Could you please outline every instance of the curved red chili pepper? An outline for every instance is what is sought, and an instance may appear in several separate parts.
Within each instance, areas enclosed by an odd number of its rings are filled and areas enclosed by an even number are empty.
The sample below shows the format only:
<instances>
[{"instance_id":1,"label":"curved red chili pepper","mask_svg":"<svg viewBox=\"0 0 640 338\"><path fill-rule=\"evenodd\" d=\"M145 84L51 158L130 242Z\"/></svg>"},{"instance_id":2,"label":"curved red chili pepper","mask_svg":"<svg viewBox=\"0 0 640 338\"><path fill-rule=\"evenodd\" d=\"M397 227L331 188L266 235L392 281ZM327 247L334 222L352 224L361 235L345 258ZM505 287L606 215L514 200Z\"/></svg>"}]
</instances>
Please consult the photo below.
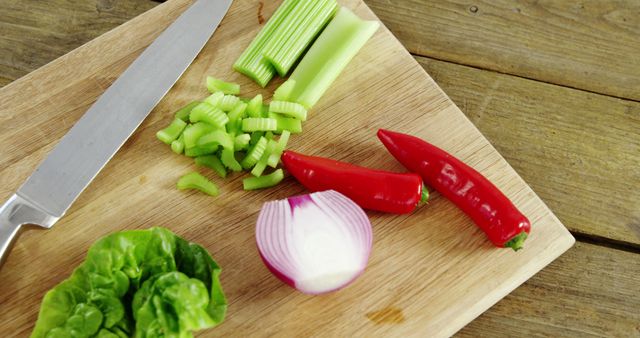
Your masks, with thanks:
<instances>
[{"instance_id":1,"label":"curved red chili pepper","mask_svg":"<svg viewBox=\"0 0 640 338\"><path fill-rule=\"evenodd\" d=\"M311 191L335 190L350 198L363 208L392 213L408 213L413 211L422 198L422 180L419 175L412 173L396 173L365 168L342 162L320 157L309 156L290 151L285 151L282 156L282 161L286 170L290 173L303 185Z\"/></svg>"},{"instance_id":2,"label":"curved red chili pepper","mask_svg":"<svg viewBox=\"0 0 640 338\"><path fill-rule=\"evenodd\" d=\"M496 246L503 247L511 247L515 250L520 249L530 230L530 222L495 185L475 170L450 154L416 137L380 129L377 134L379 138L392 155L408 169L421 175L426 184L430 185L455 204L467 214L487 235Z\"/></svg>"}]
</instances>

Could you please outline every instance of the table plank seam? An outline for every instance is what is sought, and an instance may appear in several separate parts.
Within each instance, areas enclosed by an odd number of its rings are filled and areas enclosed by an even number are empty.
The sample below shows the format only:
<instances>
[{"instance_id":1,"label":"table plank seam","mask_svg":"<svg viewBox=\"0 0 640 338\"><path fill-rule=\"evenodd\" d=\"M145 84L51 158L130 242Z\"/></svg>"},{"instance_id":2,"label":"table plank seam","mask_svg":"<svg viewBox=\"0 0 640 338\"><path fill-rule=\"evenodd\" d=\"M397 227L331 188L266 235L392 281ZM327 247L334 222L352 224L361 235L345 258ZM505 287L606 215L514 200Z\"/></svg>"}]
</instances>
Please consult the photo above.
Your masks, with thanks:
<instances>
[{"instance_id":1,"label":"table plank seam","mask_svg":"<svg viewBox=\"0 0 640 338\"><path fill-rule=\"evenodd\" d=\"M578 231L570 231L576 240L585 243L607 248L615 250L623 251L631 253L640 254L640 245L632 243L609 238L592 234L583 233Z\"/></svg>"},{"instance_id":2,"label":"table plank seam","mask_svg":"<svg viewBox=\"0 0 640 338\"><path fill-rule=\"evenodd\" d=\"M445 59L430 55L424 54L419 54L412 51L409 51L411 55L417 58L426 58L434 60L462 66L468 67L479 70L486 71L522 79L529 80L571 89L591 94L599 95L631 102L640 103L640 101L632 98L599 92L555 82L529 77L508 72L504 72L494 69L488 68L484 68L473 64L456 62L456 61Z\"/></svg>"}]
</instances>

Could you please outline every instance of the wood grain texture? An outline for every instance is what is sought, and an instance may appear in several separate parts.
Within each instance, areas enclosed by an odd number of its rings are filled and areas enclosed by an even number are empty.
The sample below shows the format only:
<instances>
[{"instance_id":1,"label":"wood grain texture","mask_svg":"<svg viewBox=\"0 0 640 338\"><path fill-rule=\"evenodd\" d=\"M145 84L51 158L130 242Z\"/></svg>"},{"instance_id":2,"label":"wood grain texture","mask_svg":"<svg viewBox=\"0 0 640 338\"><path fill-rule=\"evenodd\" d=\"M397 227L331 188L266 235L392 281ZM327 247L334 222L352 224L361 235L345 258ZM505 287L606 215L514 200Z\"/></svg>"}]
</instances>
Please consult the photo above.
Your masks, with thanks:
<instances>
[{"instance_id":1,"label":"wood grain texture","mask_svg":"<svg viewBox=\"0 0 640 338\"><path fill-rule=\"evenodd\" d=\"M459 332L458 337L523 337L534 336L557 337L640 337L640 267L640 255L578 242L574 248L561 257Z\"/></svg>"},{"instance_id":2,"label":"wood grain texture","mask_svg":"<svg viewBox=\"0 0 640 338\"><path fill-rule=\"evenodd\" d=\"M54 59L140 14L158 4L148 0L89 0L77 1L55 0L0 0L0 51L0 87L44 65Z\"/></svg>"},{"instance_id":3,"label":"wood grain texture","mask_svg":"<svg viewBox=\"0 0 640 338\"><path fill-rule=\"evenodd\" d=\"M220 182L222 194L218 199L174 189L176 178L195 167L189 159L173 155L153 134L172 119L172 112L186 102L205 95L204 80L208 74L243 84L247 96L260 91L249 80L233 72L229 66L258 30L257 18L258 0L237 0L214 36L188 71L52 231L26 231L20 238L0 274L0 301L8 309L0 314L0 331L26 335L32 327L43 292L62 280L82 260L89 245L99 237L113 231L159 225L169 227L183 237L203 244L224 268L222 281L230 301L229 316L220 327L203 333L223 336L402 335L446 336L455 332L568 249L574 240L560 222L388 31L382 28L352 62L306 121L304 136L292 138L291 148L305 153L321 155L383 169L403 170L373 137L379 127L406 131L427 139L463 159L494 181L535 224L525 249L516 253L494 248L481 233L458 209L435 193L432 202L409 217L369 213L374 226L375 246L367 272L350 288L324 297L302 296L270 276L256 253L253 232L256 217L262 202L304 192L290 177L277 189L248 193L241 190L240 174ZM46 66L5 87L0 93L0 139L5 145L0 151L0 199L13 192L70 126L149 42L181 12L190 1L176 0L165 3ZM388 325L372 319L374 312L394 312L393 318L404 318L400 323ZM342 1L365 18L375 17L361 1ZM263 9L267 17L279 2L268 2ZM262 91L266 95L277 83ZM29 111L30 120L21 119Z\"/></svg>"},{"instance_id":4,"label":"wood grain texture","mask_svg":"<svg viewBox=\"0 0 640 338\"><path fill-rule=\"evenodd\" d=\"M569 229L576 232L633 244L640 248L640 166L640 103L619 99L464 66L418 57L419 62L451 98L550 207Z\"/></svg>"},{"instance_id":5,"label":"wood grain texture","mask_svg":"<svg viewBox=\"0 0 640 338\"><path fill-rule=\"evenodd\" d=\"M517 0L367 0L368 4L411 53L562 85L634 100L640 100L640 22L640 2L636 0L592 1L570 0L566 1L548 0L539 1Z\"/></svg>"}]
</instances>

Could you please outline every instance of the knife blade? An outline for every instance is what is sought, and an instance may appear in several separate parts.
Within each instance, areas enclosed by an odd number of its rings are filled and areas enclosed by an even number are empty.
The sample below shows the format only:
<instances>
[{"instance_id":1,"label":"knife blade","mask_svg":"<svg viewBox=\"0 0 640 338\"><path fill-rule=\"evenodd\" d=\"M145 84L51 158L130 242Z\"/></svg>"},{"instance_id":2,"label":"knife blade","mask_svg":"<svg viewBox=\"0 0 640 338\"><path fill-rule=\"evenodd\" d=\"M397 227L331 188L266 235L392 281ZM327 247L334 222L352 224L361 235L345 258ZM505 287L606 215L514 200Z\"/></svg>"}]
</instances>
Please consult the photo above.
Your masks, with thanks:
<instances>
[{"instance_id":1,"label":"knife blade","mask_svg":"<svg viewBox=\"0 0 640 338\"><path fill-rule=\"evenodd\" d=\"M51 152L13 196L0 209L0 261L4 259L14 238L22 225L32 224L47 228L52 227L57 220L62 217L72 204L166 94L193 61L214 32L230 7L232 0L197 0L149 46L142 53L102 95L59 142Z\"/></svg>"}]
</instances>

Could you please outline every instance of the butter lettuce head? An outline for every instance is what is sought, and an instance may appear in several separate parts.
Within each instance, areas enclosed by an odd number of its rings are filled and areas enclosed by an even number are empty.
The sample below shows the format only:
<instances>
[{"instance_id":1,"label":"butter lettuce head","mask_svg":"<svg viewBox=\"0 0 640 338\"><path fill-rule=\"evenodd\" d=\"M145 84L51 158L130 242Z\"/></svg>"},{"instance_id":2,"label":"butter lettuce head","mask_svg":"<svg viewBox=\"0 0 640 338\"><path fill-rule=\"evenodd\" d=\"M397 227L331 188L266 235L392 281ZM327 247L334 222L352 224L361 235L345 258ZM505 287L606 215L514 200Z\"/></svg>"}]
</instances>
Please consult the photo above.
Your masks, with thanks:
<instances>
[{"instance_id":1,"label":"butter lettuce head","mask_svg":"<svg viewBox=\"0 0 640 338\"><path fill-rule=\"evenodd\" d=\"M153 228L146 230L136 230L114 233L99 240L91 246L84 262L74 270L73 274L47 293L42 302L37 322L30 337L59 338L93 337L106 338L129 337L192 337L192 331L213 327L223 320L227 309L227 302L219 281L220 268L205 249L196 244L188 242L164 228Z\"/></svg>"}]
</instances>

